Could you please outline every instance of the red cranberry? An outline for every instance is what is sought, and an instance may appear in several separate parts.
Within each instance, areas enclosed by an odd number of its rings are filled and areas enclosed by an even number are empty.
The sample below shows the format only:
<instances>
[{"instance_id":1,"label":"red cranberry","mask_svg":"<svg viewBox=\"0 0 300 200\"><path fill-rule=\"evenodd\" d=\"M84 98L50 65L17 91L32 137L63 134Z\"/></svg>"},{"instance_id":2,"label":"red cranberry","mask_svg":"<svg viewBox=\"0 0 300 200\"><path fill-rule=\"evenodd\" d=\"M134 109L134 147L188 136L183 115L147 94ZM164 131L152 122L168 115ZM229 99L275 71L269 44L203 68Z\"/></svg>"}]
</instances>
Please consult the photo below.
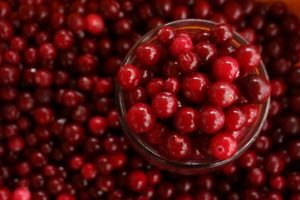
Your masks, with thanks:
<instances>
[{"instance_id":1,"label":"red cranberry","mask_svg":"<svg viewBox=\"0 0 300 200\"><path fill-rule=\"evenodd\" d=\"M212 28L210 32L212 40L218 44L223 44L230 41L233 37L233 34L230 26L226 24L218 24Z\"/></svg>"},{"instance_id":2,"label":"red cranberry","mask_svg":"<svg viewBox=\"0 0 300 200\"><path fill-rule=\"evenodd\" d=\"M161 93L159 93L155 96L153 97L151 106L153 111L156 116L156 117L164 119L172 116L176 113L178 106L178 101L176 97L172 94L165 92Z\"/></svg>"},{"instance_id":3,"label":"red cranberry","mask_svg":"<svg viewBox=\"0 0 300 200\"><path fill-rule=\"evenodd\" d=\"M196 71L199 65L199 61L198 57L195 53L191 52L186 52L178 55L178 59L179 67L180 71L184 73L188 73Z\"/></svg>"},{"instance_id":4,"label":"red cranberry","mask_svg":"<svg viewBox=\"0 0 300 200\"><path fill-rule=\"evenodd\" d=\"M255 69L259 66L261 58L255 46L251 45L245 45L243 46L242 46L236 50L236 58L239 64L241 69L247 71L251 71Z\"/></svg>"},{"instance_id":5,"label":"red cranberry","mask_svg":"<svg viewBox=\"0 0 300 200\"><path fill-rule=\"evenodd\" d=\"M21 188L17 188L13 193L12 196L12 200L21 200L19 199L25 200L29 200L31 199L31 195L30 191L27 188L23 187L19 187Z\"/></svg>"},{"instance_id":6,"label":"red cranberry","mask_svg":"<svg viewBox=\"0 0 300 200\"><path fill-rule=\"evenodd\" d=\"M195 17L197 18L204 19L208 17L210 15L211 11L211 6L208 2L204 0L199 0L201 1L197 1L194 6L193 11Z\"/></svg>"},{"instance_id":7,"label":"red cranberry","mask_svg":"<svg viewBox=\"0 0 300 200\"><path fill-rule=\"evenodd\" d=\"M196 131L199 125L198 119L199 117L197 112L195 109L188 107L182 107L176 114L174 120L174 124L177 130L183 133L190 133Z\"/></svg>"},{"instance_id":8,"label":"red cranberry","mask_svg":"<svg viewBox=\"0 0 300 200\"><path fill-rule=\"evenodd\" d=\"M181 89L185 98L190 101L192 102L196 102L198 103L204 100L206 93L206 89L209 81L205 74L200 73L196 73L185 77L182 81L181 86L182 87Z\"/></svg>"},{"instance_id":9,"label":"red cranberry","mask_svg":"<svg viewBox=\"0 0 300 200\"><path fill-rule=\"evenodd\" d=\"M236 153L237 149L237 143L236 141L231 134L226 132L221 132L223 133L219 133L213 137L210 143L210 147L209 148L212 154L216 159L223 160L227 159L231 157Z\"/></svg>"},{"instance_id":10,"label":"red cranberry","mask_svg":"<svg viewBox=\"0 0 300 200\"><path fill-rule=\"evenodd\" d=\"M258 75L250 75L248 76L242 80L242 85L244 89L242 90L246 98L252 103L263 103L267 101L270 96L271 92L271 88L269 83L260 76Z\"/></svg>"},{"instance_id":11,"label":"red cranberry","mask_svg":"<svg viewBox=\"0 0 300 200\"><path fill-rule=\"evenodd\" d=\"M128 187L133 191L134 191L138 192L142 190L146 187L147 183L147 177L145 173L141 171L132 171L128 176Z\"/></svg>"},{"instance_id":12,"label":"red cranberry","mask_svg":"<svg viewBox=\"0 0 300 200\"><path fill-rule=\"evenodd\" d=\"M236 91L234 87L229 83L221 81L220 81L210 84L210 85L207 92L209 101L212 104L216 106L223 107L227 107L233 104L236 98Z\"/></svg>"},{"instance_id":13,"label":"red cranberry","mask_svg":"<svg viewBox=\"0 0 300 200\"><path fill-rule=\"evenodd\" d=\"M129 110L126 117L129 128L134 131L134 132L139 134L144 133L149 131L154 127L155 123L155 117L151 109L148 105L141 103L136 103L138 104L134 104Z\"/></svg>"},{"instance_id":14,"label":"red cranberry","mask_svg":"<svg viewBox=\"0 0 300 200\"><path fill-rule=\"evenodd\" d=\"M217 50L214 44L211 43L206 41L204 41L197 43L195 46L195 51L197 54L200 60L200 64L204 65L210 62L215 58L217 54Z\"/></svg>"},{"instance_id":15,"label":"red cranberry","mask_svg":"<svg viewBox=\"0 0 300 200\"><path fill-rule=\"evenodd\" d=\"M239 66L238 62L233 58L228 56L224 56L216 59L213 63L212 69L214 75L217 80L231 82L235 80L239 75Z\"/></svg>"},{"instance_id":16,"label":"red cranberry","mask_svg":"<svg viewBox=\"0 0 300 200\"><path fill-rule=\"evenodd\" d=\"M266 179L265 174L263 170L259 168L254 168L252 169L248 172L247 177L250 183L251 184L255 186L262 186L264 184L265 180Z\"/></svg>"},{"instance_id":17,"label":"red cranberry","mask_svg":"<svg viewBox=\"0 0 300 200\"><path fill-rule=\"evenodd\" d=\"M101 16L96 14L90 14L85 17L85 22L86 26L85 27L86 31L87 31L92 34L97 35L103 32L104 28L105 27L104 22Z\"/></svg>"},{"instance_id":18,"label":"red cranberry","mask_svg":"<svg viewBox=\"0 0 300 200\"><path fill-rule=\"evenodd\" d=\"M174 39L175 35L175 30L171 27L165 27L161 28L158 32L158 39L161 43L166 44L168 44Z\"/></svg>"},{"instance_id":19,"label":"red cranberry","mask_svg":"<svg viewBox=\"0 0 300 200\"><path fill-rule=\"evenodd\" d=\"M89 180L93 179L95 178L97 174L97 170L95 165L91 163L86 163L82 166L81 173L84 179Z\"/></svg>"},{"instance_id":20,"label":"red cranberry","mask_svg":"<svg viewBox=\"0 0 300 200\"><path fill-rule=\"evenodd\" d=\"M200 110L199 117L199 124L200 130L201 130L207 133L212 134L217 132L222 129L223 126L225 122L225 116L222 110L216 107L208 106L206 106Z\"/></svg>"},{"instance_id":21,"label":"red cranberry","mask_svg":"<svg viewBox=\"0 0 300 200\"><path fill-rule=\"evenodd\" d=\"M178 134L171 134L166 140L166 145L165 143L167 150L167 154L171 157L178 160L183 159L190 155L191 151L191 146L189 138L186 136L185 136Z\"/></svg>"},{"instance_id":22,"label":"red cranberry","mask_svg":"<svg viewBox=\"0 0 300 200\"><path fill-rule=\"evenodd\" d=\"M190 37L188 36L180 35L182 36L175 37L170 46L170 52L173 56L177 56L182 53L192 50L193 46L193 43Z\"/></svg>"},{"instance_id":23,"label":"red cranberry","mask_svg":"<svg viewBox=\"0 0 300 200\"><path fill-rule=\"evenodd\" d=\"M156 78L152 79L147 85L146 88L147 94L149 97L153 97L157 94L163 90L163 80L160 78Z\"/></svg>"},{"instance_id":24,"label":"red cranberry","mask_svg":"<svg viewBox=\"0 0 300 200\"><path fill-rule=\"evenodd\" d=\"M243 112L239 107L230 107L225 113L225 128L230 131L235 131L240 129L245 125L246 121L246 117Z\"/></svg>"},{"instance_id":25,"label":"red cranberry","mask_svg":"<svg viewBox=\"0 0 300 200\"><path fill-rule=\"evenodd\" d=\"M96 116L94 117L89 120L89 124L88 125L89 129L92 133L96 135L100 135L104 134L105 130L106 131L108 124L107 120L103 117L99 116Z\"/></svg>"},{"instance_id":26,"label":"red cranberry","mask_svg":"<svg viewBox=\"0 0 300 200\"><path fill-rule=\"evenodd\" d=\"M144 44L140 46L136 49L137 59L142 63L140 64L145 65L145 67L156 65L159 60L161 56L161 54L159 48L153 44Z\"/></svg>"},{"instance_id":27,"label":"red cranberry","mask_svg":"<svg viewBox=\"0 0 300 200\"><path fill-rule=\"evenodd\" d=\"M141 79L141 74L138 68L132 65L125 65L123 66L122 66L118 73L118 81L121 86L125 89L132 89L138 86L139 83Z\"/></svg>"}]
</instances>

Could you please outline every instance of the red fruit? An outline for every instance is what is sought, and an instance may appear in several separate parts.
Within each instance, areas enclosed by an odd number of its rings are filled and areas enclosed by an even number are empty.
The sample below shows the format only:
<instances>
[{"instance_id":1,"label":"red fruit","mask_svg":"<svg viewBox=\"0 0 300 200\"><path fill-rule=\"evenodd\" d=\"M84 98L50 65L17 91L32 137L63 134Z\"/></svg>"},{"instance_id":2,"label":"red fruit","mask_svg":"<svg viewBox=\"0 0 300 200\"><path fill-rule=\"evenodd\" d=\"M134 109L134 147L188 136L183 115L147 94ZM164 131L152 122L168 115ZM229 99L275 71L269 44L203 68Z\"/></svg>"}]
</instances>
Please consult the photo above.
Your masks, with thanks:
<instances>
[{"instance_id":1,"label":"red fruit","mask_svg":"<svg viewBox=\"0 0 300 200\"><path fill-rule=\"evenodd\" d=\"M130 129L134 132L138 134L140 134L148 132L152 129L154 128L156 121L155 117L150 107L146 104L140 103L136 103L138 104L134 104L128 111L126 117L127 123Z\"/></svg>"},{"instance_id":2,"label":"red fruit","mask_svg":"<svg viewBox=\"0 0 300 200\"><path fill-rule=\"evenodd\" d=\"M215 135L211 140L209 149L212 155L213 156L217 159L219 160L223 160L227 159L231 157L236 153L237 149L237 142L229 132L223 132Z\"/></svg>"}]
</instances>

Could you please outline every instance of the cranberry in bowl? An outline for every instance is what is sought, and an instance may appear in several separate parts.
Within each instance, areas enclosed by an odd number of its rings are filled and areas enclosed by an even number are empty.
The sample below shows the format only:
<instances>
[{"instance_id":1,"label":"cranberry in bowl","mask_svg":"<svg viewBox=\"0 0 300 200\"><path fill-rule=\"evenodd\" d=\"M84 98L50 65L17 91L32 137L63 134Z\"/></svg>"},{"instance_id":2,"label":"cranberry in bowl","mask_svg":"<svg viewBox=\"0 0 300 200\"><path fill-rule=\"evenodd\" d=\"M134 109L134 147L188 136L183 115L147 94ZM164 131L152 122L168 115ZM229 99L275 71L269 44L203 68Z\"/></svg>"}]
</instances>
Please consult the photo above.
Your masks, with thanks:
<instances>
[{"instance_id":1,"label":"cranberry in bowl","mask_svg":"<svg viewBox=\"0 0 300 200\"><path fill-rule=\"evenodd\" d=\"M227 24L217 24L211 21L190 19L172 22L152 30L143 36L131 49L124 60L116 78L116 94L121 123L125 133L131 145L151 163L163 169L184 174L196 174L209 172L234 160L252 144L259 133L267 116L270 94L270 86L267 73L261 60L259 50L256 46L249 44Z\"/></svg>"}]
</instances>

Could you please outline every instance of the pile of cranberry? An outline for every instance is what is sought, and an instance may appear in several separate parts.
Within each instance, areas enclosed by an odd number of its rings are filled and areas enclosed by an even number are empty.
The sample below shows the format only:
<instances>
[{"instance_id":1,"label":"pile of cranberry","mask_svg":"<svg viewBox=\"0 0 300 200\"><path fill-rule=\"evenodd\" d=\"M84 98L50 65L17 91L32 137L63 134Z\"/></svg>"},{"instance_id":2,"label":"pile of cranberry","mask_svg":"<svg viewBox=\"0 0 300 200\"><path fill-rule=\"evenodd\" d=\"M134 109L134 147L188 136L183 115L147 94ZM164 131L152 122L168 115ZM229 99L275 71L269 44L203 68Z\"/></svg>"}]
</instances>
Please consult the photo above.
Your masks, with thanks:
<instances>
[{"instance_id":1,"label":"pile of cranberry","mask_svg":"<svg viewBox=\"0 0 300 200\"><path fill-rule=\"evenodd\" d=\"M129 128L137 135L143 135L146 141L163 154L176 160L189 159L204 159L206 153L211 154L215 159L223 160L231 157L238 151L238 140L242 139L248 127L252 125L258 118L260 104L266 103L270 96L271 90L270 84L263 75L257 73L261 58L258 51L254 45L242 45L235 49L232 45L233 33L229 25L220 23L212 27L210 31L195 31L196 25L192 31L184 30L181 26L179 30L167 26L162 27L150 41L141 43L132 54L136 56L136 60L131 60L132 64L126 64L121 67L118 73L118 82L124 91L129 107L125 117ZM209 147L198 141L208 142L207 135L211 135ZM223 49L232 49L229 53Z\"/></svg>"},{"instance_id":2,"label":"pile of cranberry","mask_svg":"<svg viewBox=\"0 0 300 200\"><path fill-rule=\"evenodd\" d=\"M283 3L266 4L248 0L239 1L231 0L100 0L0 0L0 200L7 200L60 200L91 199L128 200L173 199L178 200L300 200L300 174L299 170L300 156L300 70L298 62L300 58L300 27L298 18L290 13ZM114 80L124 57L135 42L145 33L155 27L171 21L189 18L201 18L229 24L262 52L262 59L268 70L271 80L271 105L268 118L259 136L252 147L236 161L213 173L195 176L184 176L160 170L146 162L128 145L119 122L115 104L114 89Z\"/></svg>"}]
</instances>

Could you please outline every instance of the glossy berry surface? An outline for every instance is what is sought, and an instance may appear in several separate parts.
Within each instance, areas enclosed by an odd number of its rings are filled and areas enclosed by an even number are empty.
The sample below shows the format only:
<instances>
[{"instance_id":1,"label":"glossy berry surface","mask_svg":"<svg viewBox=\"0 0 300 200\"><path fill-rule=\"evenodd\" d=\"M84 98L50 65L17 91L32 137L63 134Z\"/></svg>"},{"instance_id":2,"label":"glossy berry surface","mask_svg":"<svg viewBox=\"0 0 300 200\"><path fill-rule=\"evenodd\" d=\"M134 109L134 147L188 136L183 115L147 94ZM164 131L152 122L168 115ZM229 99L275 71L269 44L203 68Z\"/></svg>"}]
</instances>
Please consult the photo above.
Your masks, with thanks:
<instances>
[{"instance_id":1,"label":"glossy berry surface","mask_svg":"<svg viewBox=\"0 0 300 200\"><path fill-rule=\"evenodd\" d=\"M225 116L222 110L217 107L210 106L206 106L201 109L199 113L199 126L200 130L210 134L213 134L222 129L224 125L225 121Z\"/></svg>"},{"instance_id":2,"label":"glossy berry surface","mask_svg":"<svg viewBox=\"0 0 300 200\"><path fill-rule=\"evenodd\" d=\"M214 136L211 140L209 150L210 148L211 153L214 157L218 159L223 160L232 156L236 153L237 149L237 143L230 133L226 132L222 132Z\"/></svg>"},{"instance_id":3,"label":"glossy berry surface","mask_svg":"<svg viewBox=\"0 0 300 200\"><path fill-rule=\"evenodd\" d=\"M150 131L154 126L155 124L155 117L151 109L148 105L142 103L138 103L131 107L127 115L127 122L130 128L135 132L140 134L143 133Z\"/></svg>"}]
</instances>

